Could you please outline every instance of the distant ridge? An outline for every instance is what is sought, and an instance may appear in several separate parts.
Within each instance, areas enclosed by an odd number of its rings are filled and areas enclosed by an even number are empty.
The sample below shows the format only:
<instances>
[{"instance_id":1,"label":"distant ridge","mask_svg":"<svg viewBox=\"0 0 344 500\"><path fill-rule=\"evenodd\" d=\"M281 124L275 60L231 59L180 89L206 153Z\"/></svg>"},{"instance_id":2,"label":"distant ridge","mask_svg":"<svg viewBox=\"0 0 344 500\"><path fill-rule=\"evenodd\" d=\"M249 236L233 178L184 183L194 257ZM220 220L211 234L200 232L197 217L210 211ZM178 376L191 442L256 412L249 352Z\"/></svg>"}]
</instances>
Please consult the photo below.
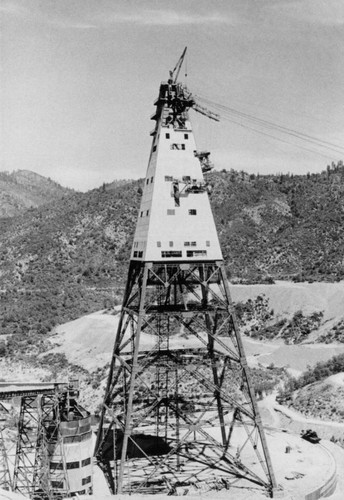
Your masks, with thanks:
<instances>
[{"instance_id":1,"label":"distant ridge","mask_svg":"<svg viewBox=\"0 0 344 500\"><path fill-rule=\"evenodd\" d=\"M121 301L130 252L142 191L141 180L101 184L99 188L84 193L62 190L55 199L36 208L27 210L19 217L0 218L0 291L3 306L0 310L0 333L48 331L57 324L71 320ZM344 280L344 165L340 161L321 173L302 175L271 175L261 176L233 170L209 173L207 180L213 187L210 199L229 278L234 283L272 283L276 280L334 282Z\"/></svg>"},{"instance_id":2,"label":"distant ridge","mask_svg":"<svg viewBox=\"0 0 344 500\"><path fill-rule=\"evenodd\" d=\"M71 193L71 189L65 188L49 178L40 175L32 171L26 170L19 170L11 172L0 172L0 218L18 216L30 208L36 208L48 202L61 199L65 195Z\"/></svg>"}]
</instances>

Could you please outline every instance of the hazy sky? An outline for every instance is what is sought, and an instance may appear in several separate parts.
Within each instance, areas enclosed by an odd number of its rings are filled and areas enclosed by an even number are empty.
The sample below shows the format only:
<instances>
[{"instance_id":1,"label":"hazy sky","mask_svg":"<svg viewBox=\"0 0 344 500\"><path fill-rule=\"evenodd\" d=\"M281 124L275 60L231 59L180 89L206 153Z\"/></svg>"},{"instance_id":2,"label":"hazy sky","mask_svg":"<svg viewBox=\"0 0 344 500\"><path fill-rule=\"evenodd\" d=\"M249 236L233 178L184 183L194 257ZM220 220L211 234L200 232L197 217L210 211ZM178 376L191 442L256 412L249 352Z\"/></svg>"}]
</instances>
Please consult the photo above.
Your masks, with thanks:
<instances>
[{"instance_id":1,"label":"hazy sky","mask_svg":"<svg viewBox=\"0 0 344 500\"><path fill-rule=\"evenodd\" d=\"M191 91L214 102L336 144L344 148L344 0L77 0L0 0L1 30L1 103L1 170L29 169L76 189L85 190L119 178L136 178L145 175L154 121L150 121L160 81L166 80L184 48L188 46L186 81ZM300 141L293 135L281 135L272 130L259 134L242 126L248 123L233 117L241 126L225 119L218 124L191 112L198 148L210 148L217 169L232 168L261 173L321 171L332 160L344 159L344 154ZM270 134L278 135L280 142L270 138Z\"/></svg>"}]
</instances>

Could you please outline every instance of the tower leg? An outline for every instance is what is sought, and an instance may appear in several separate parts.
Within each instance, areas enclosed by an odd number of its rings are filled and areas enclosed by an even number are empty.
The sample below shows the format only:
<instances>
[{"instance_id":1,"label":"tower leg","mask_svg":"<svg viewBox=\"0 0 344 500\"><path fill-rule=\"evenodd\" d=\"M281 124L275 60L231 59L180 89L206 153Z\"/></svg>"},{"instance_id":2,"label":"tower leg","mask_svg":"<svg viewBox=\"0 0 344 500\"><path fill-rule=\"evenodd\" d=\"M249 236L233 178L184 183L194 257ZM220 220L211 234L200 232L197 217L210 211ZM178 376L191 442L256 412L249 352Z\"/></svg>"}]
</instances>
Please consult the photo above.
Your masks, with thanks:
<instances>
[{"instance_id":1,"label":"tower leg","mask_svg":"<svg viewBox=\"0 0 344 500\"><path fill-rule=\"evenodd\" d=\"M251 482L272 492L276 485L263 428L250 379L242 342L236 324L223 262L173 263L165 264L157 263L132 263L129 270L128 283L117 332L100 427L97 440L96 454L99 464L107 475L109 484L114 494L158 492L174 492L178 486L190 488L195 480L209 484L209 470L216 471L216 477L230 488L231 483L240 479Z\"/></svg>"},{"instance_id":2,"label":"tower leg","mask_svg":"<svg viewBox=\"0 0 344 500\"><path fill-rule=\"evenodd\" d=\"M240 334L237 325L235 314L225 270L223 263L221 266L221 275L227 301L229 305L229 312L232 318L233 330L235 335L241 362L241 364L245 378L255 416L255 423L258 429L259 435L261 442L265 460L261 462L266 465L266 472L270 479L271 492L278 487L277 485L273 470L270 456L262 423L255 396L249 376L247 362Z\"/></svg>"},{"instance_id":3,"label":"tower leg","mask_svg":"<svg viewBox=\"0 0 344 500\"><path fill-rule=\"evenodd\" d=\"M145 304L146 288L148 269L147 264L145 264L142 284L140 301L138 318L135 337L135 345L131 368L131 377L128 396L127 409L125 417L125 423L121 459L118 477L118 486L117 490L118 494L122 494L123 486L124 468L126 463L127 455L128 440L132 431L132 422L133 400L136 377L138 370L138 358L140 343L140 335L145 312L144 308Z\"/></svg>"}]
</instances>

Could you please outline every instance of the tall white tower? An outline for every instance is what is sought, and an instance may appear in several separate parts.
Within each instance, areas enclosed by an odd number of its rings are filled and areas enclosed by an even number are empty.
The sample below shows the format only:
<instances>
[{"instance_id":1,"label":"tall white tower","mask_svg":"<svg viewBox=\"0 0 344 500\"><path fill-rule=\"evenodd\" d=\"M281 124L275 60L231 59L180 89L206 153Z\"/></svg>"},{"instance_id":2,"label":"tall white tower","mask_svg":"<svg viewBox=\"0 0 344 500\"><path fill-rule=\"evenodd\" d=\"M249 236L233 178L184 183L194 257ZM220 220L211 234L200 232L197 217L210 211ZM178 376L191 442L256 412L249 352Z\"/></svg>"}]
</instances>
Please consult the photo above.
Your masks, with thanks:
<instances>
[{"instance_id":1,"label":"tall white tower","mask_svg":"<svg viewBox=\"0 0 344 500\"><path fill-rule=\"evenodd\" d=\"M157 123L152 133L153 139L134 240L131 258L137 260L158 262L208 260L222 260L222 255L208 197L209 187L203 178L202 163L197 153L195 141L187 110L194 102L187 90L181 84L163 83L160 87L159 97L156 102L156 112L152 118ZM178 105L182 112L177 112Z\"/></svg>"},{"instance_id":2,"label":"tall white tower","mask_svg":"<svg viewBox=\"0 0 344 500\"><path fill-rule=\"evenodd\" d=\"M177 487L191 487L196 480L208 488L211 473L215 471L216 478L228 487L240 480L253 482L272 493L276 485L261 420L250 381L245 354L235 320L220 247L209 201L209 189L202 173L210 168L208 152L197 152L188 110L197 106L189 91L176 81L185 51L168 81L161 84L153 118L156 123L134 239L125 293L113 352L96 447L96 457L106 476L113 493L175 493Z\"/></svg>"}]
</instances>

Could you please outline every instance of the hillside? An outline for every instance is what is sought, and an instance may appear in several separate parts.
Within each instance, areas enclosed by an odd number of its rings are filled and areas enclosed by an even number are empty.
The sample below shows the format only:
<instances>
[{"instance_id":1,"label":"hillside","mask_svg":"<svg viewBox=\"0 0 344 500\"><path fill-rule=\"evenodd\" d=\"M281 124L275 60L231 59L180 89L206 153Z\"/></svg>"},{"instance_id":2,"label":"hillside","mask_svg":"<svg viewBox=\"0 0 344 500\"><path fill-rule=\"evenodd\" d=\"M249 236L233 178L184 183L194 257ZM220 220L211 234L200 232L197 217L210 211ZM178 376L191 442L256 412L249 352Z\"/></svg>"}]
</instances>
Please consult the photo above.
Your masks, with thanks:
<instances>
[{"instance_id":1,"label":"hillside","mask_svg":"<svg viewBox=\"0 0 344 500\"><path fill-rule=\"evenodd\" d=\"M342 161L319 174L309 174L305 176L282 175L270 176L250 176L243 172L224 172L210 174L209 179L214 186L214 193L211 199L224 257L232 278L252 282L263 281L267 279L284 279L324 281L341 280L344 276L344 169Z\"/></svg>"},{"instance_id":2,"label":"hillside","mask_svg":"<svg viewBox=\"0 0 344 500\"><path fill-rule=\"evenodd\" d=\"M120 184L108 189L104 187L87 193L74 193L37 209L31 209L22 216L0 221L0 230L4 236L0 243L0 272L2 287L2 306L0 314L1 333L46 333L55 325L114 302L121 295L129 250L134 229L139 200L136 182Z\"/></svg>"},{"instance_id":3,"label":"hillside","mask_svg":"<svg viewBox=\"0 0 344 500\"><path fill-rule=\"evenodd\" d=\"M140 200L140 181L121 181L84 193L69 192L61 199L28 211L19 216L0 220L0 272L3 306L0 311L1 333L44 334L56 325L120 301L126 277L128 258ZM208 182L214 186L211 201L229 276L232 282L251 283L272 282L277 279L300 281L338 281L344 278L344 167L340 162L321 173L304 176L251 176L243 172L227 171L208 173Z\"/></svg>"},{"instance_id":4,"label":"hillside","mask_svg":"<svg viewBox=\"0 0 344 500\"><path fill-rule=\"evenodd\" d=\"M310 365L298 379L290 378L286 383L283 389L280 389L278 400L283 403L299 411L305 415L324 419L325 420L342 421L344 414L344 354L342 353L329 359L317 362L312 368Z\"/></svg>"},{"instance_id":5,"label":"hillside","mask_svg":"<svg viewBox=\"0 0 344 500\"><path fill-rule=\"evenodd\" d=\"M30 208L36 208L41 205L54 200L58 200L71 191L70 189L64 188L55 182L33 172L26 170L19 170L11 173L5 172L0 172L0 218L17 216Z\"/></svg>"}]
</instances>

